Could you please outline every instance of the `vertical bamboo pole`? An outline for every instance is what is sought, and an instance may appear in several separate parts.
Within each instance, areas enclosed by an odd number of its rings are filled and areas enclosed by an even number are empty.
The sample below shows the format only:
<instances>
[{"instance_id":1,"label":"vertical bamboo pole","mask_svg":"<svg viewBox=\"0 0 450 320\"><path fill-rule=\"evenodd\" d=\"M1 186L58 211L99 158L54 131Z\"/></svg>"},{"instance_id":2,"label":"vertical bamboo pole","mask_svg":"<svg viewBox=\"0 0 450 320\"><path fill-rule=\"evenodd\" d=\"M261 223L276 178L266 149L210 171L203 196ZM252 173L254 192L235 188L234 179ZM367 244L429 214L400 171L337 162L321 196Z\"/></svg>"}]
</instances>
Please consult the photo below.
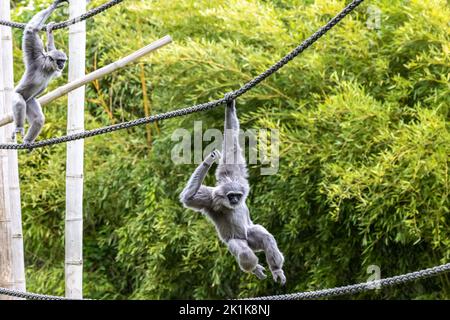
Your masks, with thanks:
<instances>
[{"instance_id":1,"label":"vertical bamboo pole","mask_svg":"<svg viewBox=\"0 0 450 320\"><path fill-rule=\"evenodd\" d=\"M82 274L83 270L82 249L83 227L83 174L84 140L79 140L67 143L66 184L66 213L65 236L65 265L66 297L74 299L82 299ZM85 75L85 60L86 28L84 21L69 27L69 81L73 81ZM69 93L68 98L68 109L67 128L68 134L76 133L84 130L84 109L85 87L83 86ZM84 13L86 9L86 0L70 0L69 10L71 19Z\"/></svg>"},{"instance_id":2,"label":"vertical bamboo pole","mask_svg":"<svg viewBox=\"0 0 450 320\"><path fill-rule=\"evenodd\" d=\"M9 181L8 166L8 158L6 150L0 150L0 287L9 288L13 288L12 258L11 237L11 224L8 179ZM5 113L4 89L3 72L3 63L0 55L0 113ZM5 135L5 129L0 127L0 142L2 143L6 142ZM6 300L10 297L0 295L0 300ZM3 43L0 41L0 50L3 51ZM2 34L2 30L0 27L0 37Z\"/></svg>"},{"instance_id":3,"label":"vertical bamboo pole","mask_svg":"<svg viewBox=\"0 0 450 320\"><path fill-rule=\"evenodd\" d=\"M12 256L12 270L14 278L14 289L25 292L26 290L25 277L24 254L22 230L21 200L20 191L17 150L8 150L7 152L9 167L9 191L11 210L11 234ZM2 54L3 73L4 99L5 103L4 110L8 113L12 112L12 94L14 85L13 70L13 54L12 33L11 28L6 27L2 27L1 38L2 45L1 56ZM10 0L0 0L0 19L10 21ZM11 138L12 132L14 125L11 124L5 127L5 133L7 141L14 142Z\"/></svg>"}]
</instances>

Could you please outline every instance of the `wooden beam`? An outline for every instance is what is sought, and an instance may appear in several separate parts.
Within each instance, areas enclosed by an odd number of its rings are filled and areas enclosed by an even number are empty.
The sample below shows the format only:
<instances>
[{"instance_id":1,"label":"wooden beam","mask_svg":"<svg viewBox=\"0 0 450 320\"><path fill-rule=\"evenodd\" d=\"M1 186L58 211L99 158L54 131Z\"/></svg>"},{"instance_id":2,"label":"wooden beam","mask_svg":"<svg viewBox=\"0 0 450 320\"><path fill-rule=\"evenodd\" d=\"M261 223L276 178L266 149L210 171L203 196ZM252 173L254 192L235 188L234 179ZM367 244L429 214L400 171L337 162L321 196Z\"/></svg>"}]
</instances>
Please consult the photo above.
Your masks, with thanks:
<instances>
[{"instance_id":1,"label":"wooden beam","mask_svg":"<svg viewBox=\"0 0 450 320\"><path fill-rule=\"evenodd\" d=\"M9 188L10 205L11 215L11 235L12 257L13 286L15 290L26 292L25 276L24 255L22 228L21 201L18 164L18 157L17 150L7 150L9 177L9 186L4 186ZM12 96L14 84L13 75L13 48L11 28L3 27L1 33L1 40L2 44L1 59L3 66L3 77L4 95L5 103L4 110L7 114L12 111ZM0 18L9 21L11 16L10 13L10 0L0 0ZM6 141L13 143L16 142L11 139L13 128L13 124L5 127Z\"/></svg>"}]
</instances>

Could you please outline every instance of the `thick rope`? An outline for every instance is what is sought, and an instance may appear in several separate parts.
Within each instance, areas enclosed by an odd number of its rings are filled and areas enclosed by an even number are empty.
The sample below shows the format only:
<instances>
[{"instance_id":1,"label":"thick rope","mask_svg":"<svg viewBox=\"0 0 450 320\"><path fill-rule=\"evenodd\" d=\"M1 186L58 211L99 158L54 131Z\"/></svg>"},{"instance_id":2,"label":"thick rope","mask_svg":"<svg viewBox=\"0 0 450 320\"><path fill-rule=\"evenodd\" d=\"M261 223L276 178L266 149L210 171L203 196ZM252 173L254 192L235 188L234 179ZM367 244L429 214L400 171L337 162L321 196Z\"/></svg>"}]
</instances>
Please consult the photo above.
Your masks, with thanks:
<instances>
[{"instance_id":1,"label":"thick rope","mask_svg":"<svg viewBox=\"0 0 450 320\"><path fill-rule=\"evenodd\" d=\"M125 0L112 0L98 7L88 11L78 17L59 23L55 24L52 29L54 30L59 29L66 28L70 26L85 20L94 16L124 1ZM26 23L21 23L10 21L0 20L0 25L7 26L12 28L25 29ZM46 28L46 24L42 29L45 30Z\"/></svg>"},{"instance_id":2,"label":"thick rope","mask_svg":"<svg viewBox=\"0 0 450 320\"><path fill-rule=\"evenodd\" d=\"M0 149L32 149L52 145L99 135L136 126L176 117L182 116L193 113L212 109L224 104L228 101L237 98L256 86L265 79L280 69L290 61L292 60L309 47L332 28L359 5L365 0L354 0L337 15L292 51L264 72L253 79L237 90L227 93L224 98L209 102L161 114L138 119L101 128L85 131L78 133L49 139L40 141L30 144L0 144Z\"/></svg>"},{"instance_id":3,"label":"thick rope","mask_svg":"<svg viewBox=\"0 0 450 320\"><path fill-rule=\"evenodd\" d=\"M414 272L388 278L368 282L345 286L315 291L304 292L289 294L251 298L243 299L246 300L290 300L313 299L345 295L349 295L371 290L375 288L387 287L404 283L424 278L438 275L450 271L450 263Z\"/></svg>"},{"instance_id":4,"label":"thick rope","mask_svg":"<svg viewBox=\"0 0 450 320\"><path fill-rule=\"evenodd\" d=\"M289 294L241 299L239 300L289 300L312 299L354 294L379 288L387 287L396 285L433 276L436 276L444 273L450 271L450 263L449 263L418 271L392 277L368 282L345 286L321 290ZM15 290L3 288L0 288L0 295L4 295L33 300L69 300L67 297L55 296L32 293L22 292Z\"/></svg>"},{"instance_id":5,"label":"thick rope","mask_svg":"<svg viewBox=\"0 0 450 320\"><path fill-rule=\"evenodd\" d=\"M33 293L23 292L15 290L3 288L0 287L0 295L4 295L9 296L26 299L31 300L72 300L66 297L47 295Z\"/></svg>"}]
</instances>

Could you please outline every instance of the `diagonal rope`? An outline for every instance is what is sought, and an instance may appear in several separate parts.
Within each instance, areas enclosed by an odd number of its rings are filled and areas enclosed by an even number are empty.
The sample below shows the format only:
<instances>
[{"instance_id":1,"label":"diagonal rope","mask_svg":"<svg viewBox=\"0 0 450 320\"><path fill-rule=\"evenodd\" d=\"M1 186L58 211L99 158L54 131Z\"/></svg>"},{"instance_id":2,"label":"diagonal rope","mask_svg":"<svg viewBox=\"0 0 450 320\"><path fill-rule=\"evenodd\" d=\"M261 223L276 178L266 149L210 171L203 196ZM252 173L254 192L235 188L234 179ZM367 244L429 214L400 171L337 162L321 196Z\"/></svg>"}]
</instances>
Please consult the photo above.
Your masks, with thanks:
<instances>
[{"instance_id":1,"label":"diagonal rope","mask_svg":"<svg viewBox=\"0 0 450 320\"><path fill-rule=\"evenodd\" d=\"M90 10L80 16L54 25L53 30L65 28L85 20L105 11L114 6L124 1L125 0L112 0L96 8ZM10 21L0 20L0 25L6 26L8 27L21 29L25 29L26 23L21 23ZM46 30L46 25L44 25L42 30Z\"/></svg>"},{"instance_id":2,"label":"diagonal rope","mask_svg":"<svg viewBox=\"0 0 450 320\"><path fill-rule=\"evenodd\" d=\"M193 113L207 110L215 108L223 104L244 94L256 86L265 79L280 69L290 61L291 61L325 34L360 4L365 0L354 0L337 15L333 18L325 25L304 41L292 51L268 69L247 83L239 89L226 94L224 98L193 106L152 116L146 117L101 128L85 131L79 133L52 138L29 144L0 144L0 149L31 149L82 139L132 127L157 121L182 116Z\"/></svg>"},{"instance_id":3,"label":"diagonal rope","mask_svg":"<svg viewBox=\"0 0 450 320\"><path fill-rule=\"evenodd\" d=\"M445 264L422 270L388 278L368 282L345 286L315 291L304 292L280 295L251 298L243 299L246 300L289 300L312 299L354 294L375 289L375 288L388 287L428 277L435 276L450 271L450 263Z\"/></svg>"}]
</instances>

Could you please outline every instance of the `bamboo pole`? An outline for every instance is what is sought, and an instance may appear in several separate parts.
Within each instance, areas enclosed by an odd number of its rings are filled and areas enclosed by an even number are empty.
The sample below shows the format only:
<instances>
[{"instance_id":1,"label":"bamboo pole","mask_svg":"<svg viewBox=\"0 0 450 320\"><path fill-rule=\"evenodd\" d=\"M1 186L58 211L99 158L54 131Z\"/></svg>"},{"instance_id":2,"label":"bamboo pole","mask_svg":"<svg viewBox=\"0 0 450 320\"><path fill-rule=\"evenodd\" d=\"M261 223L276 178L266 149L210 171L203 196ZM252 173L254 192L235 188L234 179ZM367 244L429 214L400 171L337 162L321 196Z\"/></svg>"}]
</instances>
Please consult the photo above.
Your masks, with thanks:
<instances>
[{"instance_id":1,"label":"bamboo pole","mask_svg":"<svg viewBox=\"0 0 450 320\"><path fill-rule=\"evenodd\" d=\"M172 42L172 38L168 35L146 46L123 58L106 66L92 72L87 75L77 79L62 86L39 98L38 100L42 106L43 106L63 96L73 90L98 79L104 77L104 76L124 67L128 64L134 62L144 56ZM3 126L14 121L11 113L6 115L0 118L0 126Z\"/></svg>"},{"instance_id":2,"label":"bamboo pole","mask_svg":"<svg viewBox=\"0 0 450 320\"><path fill-rule=\"evenodd\" d=\"M7 152L9 167L9 190L12 227L11 231L12 259L12 265L14 281L14 289L24 292L26 291L25 277L24 254L22 228L21 201L19 178L18 161L17 150L8 150ZM11 28L3 27L1 39L2 45L1 56L3 67L3 73L4 97L5 101L4 112L12 112L12 94L14 85L13 72L13 49ZM10 0L0 0L0 19L10 21ZM7 141L14 142L11 138L13 129L13 125L5 126L5 133Z\"/></svg>"},{"instance_id":3,"label":"bamboo pole","mask_svg":"<svg viewBox=\"0 0 450 320\"><path fill-rule=\"evenodd\" d=\"M13 289L13 285L12 258L11 235L11 224L8 181L9 180L8 167L8 158L6 150L0 150L0 287ZM5 103L4 94L5 93L3 76L0 76L0 112L4 112ZM6 142L5 135L5 129L0 127L0 143ZM0 56L0 75L3 75L3 64ZM6 296L0 295L0 300L9 300L10 298ZM3 43L0 41L0 50L3 50ZM0 29L0 37L2 34L2 29Z\"/></svg>"},{"instance_id":4,"label":"bamboo pole","mask_svg":"<svg viewBox=\"0 0 450 320\"><path fill-rule=\"evenodd\" d=\"M65 267L66 297L74 299L81 299L83 296L82 285L83 263L82 247L83 231L83 174L84 140L67 142L66 179L66 210L65 233ZM82 78L85 74L86 23L84 21L69 27L69 82ZM68 100L67 134L73 134L84 130L84 113L85 87L82 86L69 93ZM78 16L82 14L86 11L86 0L70 0L69 8L70 18Z\"/></svg>"}]
</instances>

